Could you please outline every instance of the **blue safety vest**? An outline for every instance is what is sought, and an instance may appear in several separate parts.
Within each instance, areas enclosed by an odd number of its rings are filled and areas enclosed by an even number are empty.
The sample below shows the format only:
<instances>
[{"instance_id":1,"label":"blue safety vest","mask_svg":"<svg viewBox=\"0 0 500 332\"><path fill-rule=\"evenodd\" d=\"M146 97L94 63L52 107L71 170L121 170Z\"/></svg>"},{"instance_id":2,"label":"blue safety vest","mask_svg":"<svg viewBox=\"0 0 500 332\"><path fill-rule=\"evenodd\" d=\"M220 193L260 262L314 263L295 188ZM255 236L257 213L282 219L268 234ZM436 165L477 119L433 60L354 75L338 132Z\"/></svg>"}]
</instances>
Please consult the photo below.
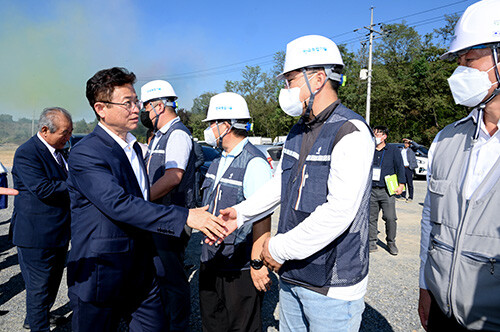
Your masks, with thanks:
<instances>
[{"instance_id":1,"label":"blue safety vest","mask_svg":"<svg viewBox=\"0 0 500 332\"><path fill-rule=\"evenodd\" d=\"M196 158L194 153L194 149L192 146L188 162L180 183L172 190L167 194L155 202L167 205L173 204L189 208L195 208L195 164ZM178 130L182 130L191 136L189 131L182 122L178 121L169 128L166 133L161 136L153 151L148 150L148 152L145 158L147 163L149 158L148 169L150 187L165 174L165 151L168 140L173 131Z\"/></svg>"},{"instance_id":2,"label":"blue safety vest","mask_svg":"<svg viewBox=\"0 0 500 332\"><path fill-rule=\"evenodd\" d=\"M303 124L296 124L290 132L284 145L282 167L281 209L278 233L285 233L294 228L310 215L317 207L327 201L328 188L327 184L331 164L336 162L330 158L335 144L343 137L337 137L339 130L347 121L356 119L366 123L363 118L340 103L323 125L317 138L305 160L304 164L300 170L298 163L304 128ZM371 176L369 176L360 206L353 221L346 231L321 250L307 258L300 260L290 260L285 262L279 271L282 279L301 285L317 287L348 286L353 285L361 281L368 274L368 253L369 200L371 189Z\"/></svg>"},{"instance_id":3,"label":"blue safety vest","mask_svg":"<svg viewBox=\"0 0 500 332\"><path fill-rule=\"evenodd\" d=\"M248 164L253 158L257 157L265 159L264 154L249 142L247 142L238 156L237 155L216 185L215 180L220 161L220 157L214 160L206 173L206 177L202 186L203 194L203 206L209 205L209 212L217 214L219 210L232 206L246 199L243 192L243 183L244 177ZM202 248L201 261L216 267L217 269L225 271L235 271L249 268L249 263L253 241L252 232L252 223L248 223L228 236L227 236L221 244L216 246L203 243Z\"/></svg>"}]
</instances>

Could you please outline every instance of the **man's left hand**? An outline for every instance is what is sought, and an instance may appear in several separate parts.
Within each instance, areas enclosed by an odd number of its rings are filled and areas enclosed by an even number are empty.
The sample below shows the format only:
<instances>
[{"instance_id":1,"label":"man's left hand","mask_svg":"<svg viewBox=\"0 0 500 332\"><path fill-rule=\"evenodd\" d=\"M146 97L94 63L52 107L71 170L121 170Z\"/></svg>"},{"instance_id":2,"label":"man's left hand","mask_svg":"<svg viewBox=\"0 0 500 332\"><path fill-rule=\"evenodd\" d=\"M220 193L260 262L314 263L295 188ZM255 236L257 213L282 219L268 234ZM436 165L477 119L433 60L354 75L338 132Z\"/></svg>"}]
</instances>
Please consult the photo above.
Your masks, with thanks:
<instances>
[{"instance_id":1,"label":"man's left hand","mask_svg":"<svg viewBox=\"0 0 500 332\"><path fill-rule=\"evenodd\" d=\"M265 292L270 289L272 282L270 278L269 277L269 272L266 266L263 266L263 267L257 270L253 268L250 268L251 276L253 282L255 287L258 291L262 291Z\"/></svg>"},{"instance_id":2,"label":"man's left hand","mask_svg":"<svg viewBox=\"0 0 500 332\"><path fill-rule=\"evenodd\" d=\"M404 189L405 184L404 186L404 184L399 184L399 185L395 190L395 194L400 195L401 195Z\"/></svg>"},{"instance_id":3,"label":"man's left hand","mask_svg":"<svg viewBox=\"0 0 500 332\"><path fill-rule=\"evenodd\" d=\"M278 272L282 265L274 260L269 251L269 244L270 238L267 238L264 243L263 245L263 249L261 255L261 259L267 267L276 272Z\"/></svg>"}]
</instances>

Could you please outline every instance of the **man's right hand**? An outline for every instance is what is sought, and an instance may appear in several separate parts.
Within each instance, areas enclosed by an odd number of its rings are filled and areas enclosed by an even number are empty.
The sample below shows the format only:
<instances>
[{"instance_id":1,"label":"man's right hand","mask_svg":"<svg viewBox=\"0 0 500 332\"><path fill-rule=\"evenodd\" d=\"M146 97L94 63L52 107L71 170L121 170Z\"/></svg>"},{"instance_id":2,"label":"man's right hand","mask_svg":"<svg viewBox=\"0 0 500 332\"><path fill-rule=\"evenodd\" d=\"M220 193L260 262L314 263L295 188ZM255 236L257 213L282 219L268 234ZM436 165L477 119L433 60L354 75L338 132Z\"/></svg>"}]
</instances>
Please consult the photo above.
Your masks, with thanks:
<instances>
[{"instance_id":1,"label":"man's right hand","mask_svg":"<svg viewBox=\"0 0 500 332\"><path fill-rule=\"evenodd\" d=\"M431 303L431 297L429 291L425 289L420 288L419 301L418 308L418 312L420 319L422 327L427 331L427 327L430 309Z\"/></svg>"},{"instance_id":2,"label":"man's right hand","mask_svg":"<svg viewBox=\"0 0 500 332\"><path fill-rule=\"evenodd\" d=\"M197 229L204 233L213 243L221 243L226 236L230 233L225 226L225 223L222 219L215 216L208 212L208 205L203 207L189 210L189 214L187 220L187 225L192 228Z\"/></svg>"},{"instance_id":3,"label":"man's right hand","mask_svg":"<svg viewBox=\"0 0 500 332\"><path fill-rule=\"evenodd\" d=\"M237 211L232 207L231 207L221 210L220 211L220 216L225 222L225 227L226 227L228 231L228 235L234 231L238 228L237 221Z\"/></svg>"}]
</instances>

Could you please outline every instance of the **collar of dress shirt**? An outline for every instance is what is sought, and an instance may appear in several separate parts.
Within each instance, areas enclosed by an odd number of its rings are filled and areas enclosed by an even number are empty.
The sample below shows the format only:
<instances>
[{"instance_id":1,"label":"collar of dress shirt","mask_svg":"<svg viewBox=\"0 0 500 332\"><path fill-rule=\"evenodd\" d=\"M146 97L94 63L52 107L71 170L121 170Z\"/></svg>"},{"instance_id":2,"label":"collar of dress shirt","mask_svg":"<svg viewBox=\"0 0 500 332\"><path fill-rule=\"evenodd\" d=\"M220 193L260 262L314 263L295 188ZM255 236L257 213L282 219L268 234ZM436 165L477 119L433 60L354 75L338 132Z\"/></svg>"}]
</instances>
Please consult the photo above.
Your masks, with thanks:
<instances>
[{"instance_id":1,"label":"collar of dress shirt","mask_svg":"<svg viewBox=\"0 0 500 332\"><path fill-rule=\"evenodd\" d=\"M248 138L244 138L241 142L236 145L231 151L232 152L227 153L224 151L222 152L222 156L225 158L229 157L233 157L233 158L237 156L242 152L243 148L247 143L249 141Z\"/></svg>"},{"instance_id":2,"label":"collar of dress shirt","mask_svg":"<svg viewBox=\"0 0 500 332\"><path fill-rule=\"evenodd\" d=\"M161 132L161 134L165 134L172 125L180 120L179 116L178 116L171 120L161 128L158 130L157 135L159 135L158 131L159 132Z\"/></svg>"},{"instance_id":3,"label":"collar of dress shirt","mask_svg":"<svg viewBox=\"0 0 500 332\"><path fill-rule=\"evenodd\" d=\"M474 108L469 114L468 116L462 119L458 120L455 124L455 126L466 122L470 120L471 120L476 124L477 124L479 111L478 108ZM488 137L490 137L489 133L487 131L483 120L484 114L484 112L481 116L481 119L479 119L480 123L481 131L482 133L487 134ZM497 127L499 127L500 129L500 119L497 123ZM497 132L498 134L498 129Z\"/></svg>"},{"instance_id":4,"label":"collar of dress shirt","mask_svg":"<svg viewBox=\"0 0 500 332\"><path fill-rule=\"evenodd\" d=\"M51 154L55 156L55 152L57 150L53 147L47 142L46 141L41 135L40 132L37 132L37 136L49 150Z\"/></svg>"},{"instance_id":5,"label":"collar of dress shirt","mask_svg":"<svg viewBox=\"0 0 500 332\"><path fill-rule=\"evenodd\" d=\"M97 124L104 130L119 144L122 149L124 149L128 146L132 146L137 140L136 139L131 133L127 133L125 142L122 138L121 138L115 134L104 125L100 122Z\"/></svg>"}]
</instances>

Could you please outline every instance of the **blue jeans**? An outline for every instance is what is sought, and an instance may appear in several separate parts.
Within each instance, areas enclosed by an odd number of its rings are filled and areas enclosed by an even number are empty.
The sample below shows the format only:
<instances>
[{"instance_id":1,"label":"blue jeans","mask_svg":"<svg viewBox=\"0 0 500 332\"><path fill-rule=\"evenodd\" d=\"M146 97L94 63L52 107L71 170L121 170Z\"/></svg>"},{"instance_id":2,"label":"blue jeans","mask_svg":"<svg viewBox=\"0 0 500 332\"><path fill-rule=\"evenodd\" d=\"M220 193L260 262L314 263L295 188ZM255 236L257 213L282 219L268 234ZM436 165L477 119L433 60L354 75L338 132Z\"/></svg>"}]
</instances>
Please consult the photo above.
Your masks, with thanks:
<instances>
[{"instance_id":1,"label":"blue jeans","mask_svg":"<svg viewBox=\"0 0 500 332\"><path fill-rule=\"evenodd\" d=\"M280 326L280 332L292 331L296 332L305 331L317 332L330 331L342 331L351 332L358 331L361 323L361 317L364 310L364 299L349 301L337 300L299 286L288 283L280 279L280 296L279 300L280 310L279 316Z\"/></svg>"}]
</instances>

